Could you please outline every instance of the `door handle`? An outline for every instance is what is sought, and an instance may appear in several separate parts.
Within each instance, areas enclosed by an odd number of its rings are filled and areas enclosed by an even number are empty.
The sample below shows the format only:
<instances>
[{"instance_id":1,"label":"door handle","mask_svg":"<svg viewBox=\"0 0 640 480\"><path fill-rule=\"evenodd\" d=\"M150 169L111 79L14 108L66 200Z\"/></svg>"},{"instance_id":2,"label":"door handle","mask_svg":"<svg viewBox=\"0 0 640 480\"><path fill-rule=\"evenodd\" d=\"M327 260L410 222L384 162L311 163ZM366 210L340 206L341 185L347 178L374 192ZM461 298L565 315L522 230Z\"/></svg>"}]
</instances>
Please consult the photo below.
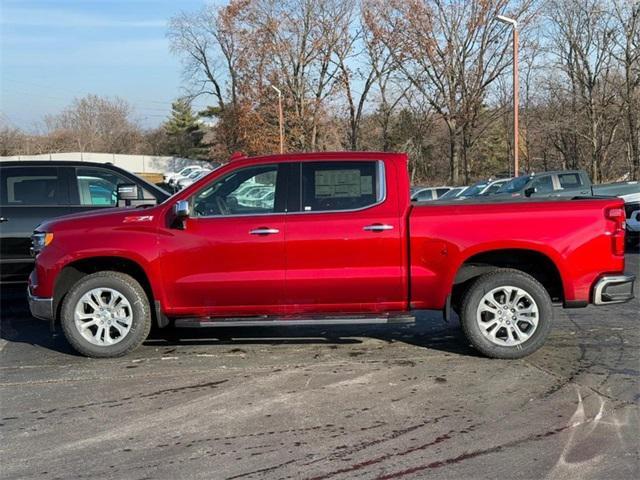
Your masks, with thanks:
<instances>
[{"instance_id":1,"label":"door handle","mask_svg":"<svg viewBox=\"0 0 640 480\"><path fill-rule=\"evenodd\" d=\"M279 233L279 229L262 227L260 228L254 229L249 232L252 235L268 235L275 234Z\"/></svg>"},{"instance_id":2,"label":"door handle","mask_svg":"<svg viewBox=\"0 0 640 480\"><path fill-rule=\"evenodd\" d=\"M368 231L372 231L377 232L391 230L394 228L392 225L384 224L380 224L376 223L378 224L374 224L363 227L363 230Z\"/></svg>"},{"instance_id":3,"label":"door handle","mask_svg":"<svg viewBox=\"0 0 640 480\"><path fill-rule=\"evenodd\" d=\"M0 216L0 223L8 222L9 219L6 217L2 216L1 218Z\"/></svg>"}]
</instances>

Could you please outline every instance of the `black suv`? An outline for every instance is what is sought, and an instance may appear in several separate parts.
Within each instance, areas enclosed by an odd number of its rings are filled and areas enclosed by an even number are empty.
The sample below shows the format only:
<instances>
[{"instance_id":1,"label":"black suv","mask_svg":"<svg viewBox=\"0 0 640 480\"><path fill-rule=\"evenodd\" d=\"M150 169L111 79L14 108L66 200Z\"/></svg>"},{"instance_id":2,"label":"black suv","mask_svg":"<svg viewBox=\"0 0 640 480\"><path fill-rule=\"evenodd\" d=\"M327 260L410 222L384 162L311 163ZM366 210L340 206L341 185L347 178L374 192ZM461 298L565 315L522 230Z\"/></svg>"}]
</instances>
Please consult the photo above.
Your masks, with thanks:
<instances>
[{"instance_id":1,"label":"black suv","mask_svg":"<svg viewBox=\"0 0 640 480\"><path fill-rule=\"evenodd\" d=\"M131 173L110 164L69 161L1 161L0 166L0 283L25 282L34 266L30 253L31 236L36 226L47 219L84 211L121 206L153 205L164 201L170 196L167 192Z\"/></svg>"}]
</instances>

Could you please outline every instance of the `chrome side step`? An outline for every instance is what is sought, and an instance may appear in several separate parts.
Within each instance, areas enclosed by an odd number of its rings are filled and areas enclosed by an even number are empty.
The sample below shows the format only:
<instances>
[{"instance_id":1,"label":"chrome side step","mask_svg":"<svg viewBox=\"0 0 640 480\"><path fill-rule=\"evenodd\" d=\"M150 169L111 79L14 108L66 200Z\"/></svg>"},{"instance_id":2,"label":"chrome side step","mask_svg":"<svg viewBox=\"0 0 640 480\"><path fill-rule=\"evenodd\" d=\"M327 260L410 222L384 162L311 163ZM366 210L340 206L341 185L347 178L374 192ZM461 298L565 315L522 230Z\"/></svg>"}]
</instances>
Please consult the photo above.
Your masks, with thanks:
<instances>
[{"instance_id":1,"label":"chrome side step","mask_svg":"<svg viewBox=\"0 0 640 480\"><path fill-rule=\"evenodd\" d=\"M408 324L415 323L415 317L411 315L389 315L387 316L340 316L333 317L329 316L319 317L270 317L266 316L254 317L226 318L188 318L175 320L175 326L185 328L214 327L234 327L295 326L314 326L347 325L388 324Z\"/></svg>"}]
</instances>

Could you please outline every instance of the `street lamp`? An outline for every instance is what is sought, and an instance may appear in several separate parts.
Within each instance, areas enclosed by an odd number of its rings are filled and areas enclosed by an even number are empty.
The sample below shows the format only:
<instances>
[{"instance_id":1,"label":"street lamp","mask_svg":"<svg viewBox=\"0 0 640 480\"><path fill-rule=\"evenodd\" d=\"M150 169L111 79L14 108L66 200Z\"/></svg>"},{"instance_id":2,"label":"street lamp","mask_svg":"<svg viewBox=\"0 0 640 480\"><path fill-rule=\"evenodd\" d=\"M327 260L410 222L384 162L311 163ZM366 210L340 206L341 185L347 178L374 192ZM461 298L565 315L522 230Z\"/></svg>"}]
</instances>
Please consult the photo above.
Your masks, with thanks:
<instances>
[{"instance_id":1,"label":"street lamp","mask_svg":"<svg viewBox=\"0 0 640 480\"><path fill-rule=\"evenodd\" d=\"M272 85L272 88L277 92L278 96L279 120L279 125L280 147L280 154L284 153L284 128L283 121L284 123L283 115L282 98L282 94L281 90L276 87Z\"/></svg>"},{"instance_id":2,"label":"street lamp","mask_svg":"<svg viewBox=\"0 0 640 480\"><path fill-rule=\"evenodd\" d=\"M518 56L518 24L515 19L500 15L495 18L501 22L506 23L511 25L513 30L513 106L514 128L513 132L514 138L514 175L516 178L519 174L519 127L518 123L519 101L519 89Z\"/></svg>"}]
</instances>

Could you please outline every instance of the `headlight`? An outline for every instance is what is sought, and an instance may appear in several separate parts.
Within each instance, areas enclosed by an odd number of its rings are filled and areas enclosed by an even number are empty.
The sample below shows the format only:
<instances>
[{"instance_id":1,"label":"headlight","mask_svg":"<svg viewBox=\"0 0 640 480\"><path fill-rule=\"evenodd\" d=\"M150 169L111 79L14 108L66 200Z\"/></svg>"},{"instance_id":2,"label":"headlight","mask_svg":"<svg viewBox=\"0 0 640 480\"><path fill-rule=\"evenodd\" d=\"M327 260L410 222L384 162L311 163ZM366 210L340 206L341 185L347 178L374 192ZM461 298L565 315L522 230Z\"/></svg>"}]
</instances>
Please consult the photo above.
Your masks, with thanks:
<instances>
[{"instance_id":1,"label":"headlight","mask_svg":"<svg viewBox=\"0 0 640 480\"><path fill-rule=\"evenodd\" d=\"M54 235L53 233L35 232L31 237L32 244L31 248L31 252L32 256L36 256L38 254L47 246L53 241Z\"/></svg>"}]
</instances>

